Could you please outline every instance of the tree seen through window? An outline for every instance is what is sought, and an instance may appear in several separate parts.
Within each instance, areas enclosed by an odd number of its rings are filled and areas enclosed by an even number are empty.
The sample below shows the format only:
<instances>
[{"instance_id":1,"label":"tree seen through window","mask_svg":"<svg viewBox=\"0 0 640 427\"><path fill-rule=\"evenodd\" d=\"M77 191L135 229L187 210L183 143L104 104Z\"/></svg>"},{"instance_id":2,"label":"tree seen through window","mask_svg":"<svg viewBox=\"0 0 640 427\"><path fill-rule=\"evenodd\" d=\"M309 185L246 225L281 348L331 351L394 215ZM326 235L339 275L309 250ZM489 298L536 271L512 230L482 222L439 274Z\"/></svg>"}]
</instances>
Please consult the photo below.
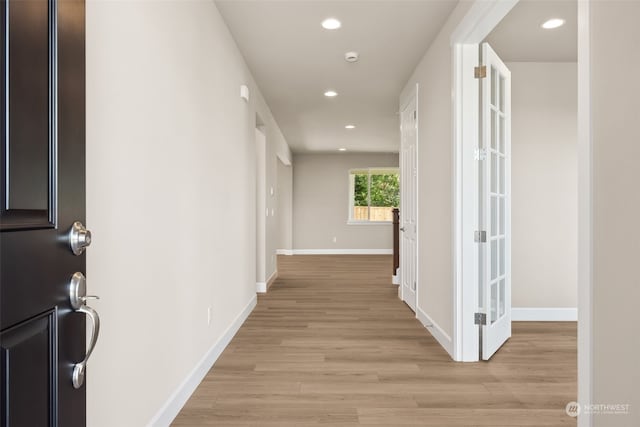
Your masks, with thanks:
<instances>
[{"instance_id":1,"label":"tree seen through window","mask_svg":"<svg viewBox=\"0 0 640 427\"><path fill-rule=\"evenodd\" d=\"M392 209L399 206L399 175L397 169L386 169L384 170L366 170L352 171L352 205L351 220L356 221L392 221Z\"/></svg>"}]
</instances>

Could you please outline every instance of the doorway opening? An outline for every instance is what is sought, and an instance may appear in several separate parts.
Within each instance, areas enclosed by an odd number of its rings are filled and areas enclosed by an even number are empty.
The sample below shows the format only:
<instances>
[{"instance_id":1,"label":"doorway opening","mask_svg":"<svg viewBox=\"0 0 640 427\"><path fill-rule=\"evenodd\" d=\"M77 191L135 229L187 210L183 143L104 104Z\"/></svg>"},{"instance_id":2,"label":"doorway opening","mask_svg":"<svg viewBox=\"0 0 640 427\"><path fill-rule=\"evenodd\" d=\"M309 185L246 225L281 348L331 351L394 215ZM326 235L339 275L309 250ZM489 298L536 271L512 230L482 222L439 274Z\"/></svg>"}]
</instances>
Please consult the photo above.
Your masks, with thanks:
<instances>
[{"instance_id":1,"label":"doorway opening","mask_svg":"<svg viewBox=\"0 0 640 427\"><path fill-rule=\"evenodd\" d=\"M256 116L255 140L256 158L256 260L256 292L263 293L267 291L266 280L266 218L268 214L266 203L266 138L265 127L259 116Z\"/></svg>"},{"instance_id":2,"label":"doorway opening","mask_svg":"<svg viewBox=\"0 0 640 427\"><path fill-rule=\"evenodd\" d=\"M588 119L588 94L584 79L588 74L588 66L577 53L587 48L582 41L589 28L584 26L584 8L574 2L557 2L572 9L573 60L534 58L508 58L506 64L513 74L514 95L513 154L513 259L505 261L507 266L513 264L514 285L513 302L518 305L530 303L512 310L513 320L577 320L578 305L580 310L578 361L579 401L589 401L590 388L589 367L589 298L590 274L588 268L588 257L590 252L589 211L590 151L588 131L579 136L577 123ZM479 213L484 201L476 179L484 168L492 169L490 153L483 153L478 145L481 121L479 84L475 68L479 63L479 46L485 40L496 46L498 55L510 56L511 52L497 41L503 19L511 12L515 15L535 5L531 2L520 3L516 0L491 4L475 3L452 37L454 64L454 114L455 120L454 169L456 226L454 236L455 267L454 310L454 359L460 361L477 361L479 357L479 332L475 317L481 306L488 318L491 314L490 307L482 307L481 298L486 301L479 289L478 278L494 266L486 260L493 257L488 235L484 243ZM559 292L542 291L549 281L564 284ZM553 252L563 252L563 265L553 264ZM523 39L509 40L516 47L522 47ZM553 49L538 46L541 54L549 54ZM528 280L530 275L539 283L536 290ZM498 244L495 253L502 260ZM491 292L491 287L484 286L482 290ZM491 72L487 68L487 78L492 79ZM502 212L499 201L495 211ZM540 297L548 299L543 306ZM498 161L495 168L502 170ZM537 256L533 261L531 250Z\"/></svg>"},{"instance_id":3,"label":"doorway opening","mask_svg":"<svg viewBox=\"0 0 640 427\"><path fill-rule=\"evenodd\" d=\"M418 227L417 222L418 206L417 202L418 196L418 171L417 166L418 152L418 84L401 102L400 115L401 141L400 154L400 205L400 276L399 297L416 313L418 292L417 286L418 274L418 241L417 237Z\"/></svg>"}]
</instances>

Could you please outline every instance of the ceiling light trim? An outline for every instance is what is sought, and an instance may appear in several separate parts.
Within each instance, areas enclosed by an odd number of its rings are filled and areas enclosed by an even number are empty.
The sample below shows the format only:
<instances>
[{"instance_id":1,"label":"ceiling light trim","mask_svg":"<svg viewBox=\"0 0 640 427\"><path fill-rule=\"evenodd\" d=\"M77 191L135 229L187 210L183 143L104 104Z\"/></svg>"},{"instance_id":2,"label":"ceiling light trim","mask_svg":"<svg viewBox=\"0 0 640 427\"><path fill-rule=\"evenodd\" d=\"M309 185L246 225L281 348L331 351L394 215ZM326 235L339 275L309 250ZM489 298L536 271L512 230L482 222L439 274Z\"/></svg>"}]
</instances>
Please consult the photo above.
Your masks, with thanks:
<instances>
[{"instance_id":1,"label":"ceiling light trim","mask_svg":"<svg viewBox=\"0 0 640 427\"><path fill-rule=\"evenodd\" d=\"M552 18L547 20L543 23L541 25L542 28L547 30L551 29L555 29L563 26L566 22L564 19L560 18Z\"/></svg>"},{"instance_id":2,"label":"ceiling light trim","mask_svg":"<svg viewBox=\"0 0 640 427\"><path fill-rule=\"evenodd\" d=\"M341 28L342 24L341 23L338 19L334 18L327 18L323 20L321 24L324 29L329 30L335 30Z\"/></svg>"}]
</instances>

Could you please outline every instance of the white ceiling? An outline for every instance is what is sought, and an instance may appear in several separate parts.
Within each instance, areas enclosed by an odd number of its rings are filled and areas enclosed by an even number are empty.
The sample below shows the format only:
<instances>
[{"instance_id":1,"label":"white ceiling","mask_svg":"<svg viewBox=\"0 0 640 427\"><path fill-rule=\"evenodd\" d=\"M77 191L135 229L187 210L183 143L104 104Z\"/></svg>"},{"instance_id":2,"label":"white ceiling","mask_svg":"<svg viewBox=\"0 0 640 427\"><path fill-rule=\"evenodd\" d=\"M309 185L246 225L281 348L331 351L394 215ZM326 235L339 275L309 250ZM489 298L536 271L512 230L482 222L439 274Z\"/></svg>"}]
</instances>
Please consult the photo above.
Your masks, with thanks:
<instances>
[{"instance_id":1,"label":"white ceiling","mask_svg":"<svg viewBox=\"0 0 640 427\"><path fill-rule=\"evenodd\" d=\"M577 0L521 0L498 25L486 39L503 60L509 62L577 62ZM566 21L565 25L557 29L547 30L541 28L541 24L551 18L561 18Z\"/></svg>"},{"instance_id":2,"label":"white ceiling","mask_svg":"<svg viewBox=\"0 0 640 427\"><path fill-rule=\"evenodd\" d=\"M457 3L453 0L419 0L293 1L228 1L218 0L217 4L292 150L296 152L317 151L334 151L343 146L350 151L397 152L399 148L398 96L413 70ZM335 17L342 22L342 29L328 31L321 28L321 21L328 17ZM343 57L348 50L360 52L359 63L347 63ZM339 97L329 99L322 95L328 88L339 92ZM357 125L355 130L345 130L345 124Z\"/></svg>"}]
</instances>

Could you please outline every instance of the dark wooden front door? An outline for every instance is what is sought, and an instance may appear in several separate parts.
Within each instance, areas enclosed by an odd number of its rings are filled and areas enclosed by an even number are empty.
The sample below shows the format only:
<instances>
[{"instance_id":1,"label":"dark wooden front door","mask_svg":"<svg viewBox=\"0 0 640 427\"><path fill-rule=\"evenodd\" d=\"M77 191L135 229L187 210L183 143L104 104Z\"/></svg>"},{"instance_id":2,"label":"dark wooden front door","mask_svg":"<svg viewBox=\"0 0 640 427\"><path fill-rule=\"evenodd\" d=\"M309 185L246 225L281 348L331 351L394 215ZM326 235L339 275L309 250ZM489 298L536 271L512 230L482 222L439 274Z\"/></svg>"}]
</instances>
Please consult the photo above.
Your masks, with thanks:
<instances>
[{"instance_id":1,"label":"dark wooden front door","mask_svg":"<svg viewBox=\"0 0 640 427\"><path fill-rule=\"evenodd\" d=\"M85 357L85 315L71 308L69 293L70 281L75 272L85 273L85 254L74 255L69 246L69 230L75 221L85 222L85 62L84 1L56 0L6 0L1 3L2 56L1 71L1 112L0 259L0 318L1 384L1 427L85 426L85 385L76 388L72 383L73 367Z\"/></svg>"}]
</instances>

